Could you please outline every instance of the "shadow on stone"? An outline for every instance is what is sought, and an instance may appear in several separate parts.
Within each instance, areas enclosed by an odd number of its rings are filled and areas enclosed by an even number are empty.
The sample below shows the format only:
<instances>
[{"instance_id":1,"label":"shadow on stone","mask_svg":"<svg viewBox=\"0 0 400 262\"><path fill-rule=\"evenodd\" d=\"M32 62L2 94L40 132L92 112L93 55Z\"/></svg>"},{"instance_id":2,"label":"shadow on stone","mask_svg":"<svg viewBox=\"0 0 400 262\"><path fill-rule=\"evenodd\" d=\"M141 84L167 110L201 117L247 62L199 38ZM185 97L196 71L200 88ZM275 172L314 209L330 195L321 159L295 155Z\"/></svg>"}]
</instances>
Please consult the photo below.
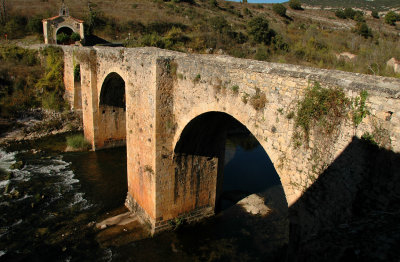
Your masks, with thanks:
<instances>
[{"instance_id":1,"label":"shadow on stone","mask_svg":"<svg viewBox=\"0 0 400 262\"><path fill-rule=\"evenodd\" d=\"M314 184L289 208L290 228L289 261L349 261L398 261L400 254L398 247L400 240L400 188L400 155L392 151L380 148L364 140L354 137L353 140L337 159L322 173Z\"/></svg>"}]
</instances>

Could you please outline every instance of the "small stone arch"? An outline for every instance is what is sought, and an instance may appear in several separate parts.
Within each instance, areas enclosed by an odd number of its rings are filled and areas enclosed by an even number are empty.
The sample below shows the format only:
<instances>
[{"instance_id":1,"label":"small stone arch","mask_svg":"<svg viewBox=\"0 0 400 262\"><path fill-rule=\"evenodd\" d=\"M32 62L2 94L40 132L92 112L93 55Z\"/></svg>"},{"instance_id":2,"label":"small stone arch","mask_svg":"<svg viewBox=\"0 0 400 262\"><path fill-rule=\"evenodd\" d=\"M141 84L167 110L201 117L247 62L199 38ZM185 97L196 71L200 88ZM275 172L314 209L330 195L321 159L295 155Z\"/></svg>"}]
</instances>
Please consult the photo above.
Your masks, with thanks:
<instances>
[{"instance_id":1,"label":"small stone arch","mask_svg":"<svg viewBox=\"0 0 400 262\"><path fill-rule=\"evenodd\" d=\"M115 72L110 72L105 78L102 85L100 93L99 102L99 106L111 106L126 109L125 100L125 82L123 78L119 74Z\"/></svg>"},{"instance_id":2,"label":"small stone arch","mask_svg":"<svg viewBox=\"0 0 400 262\"><path fill-rule=\"evenodd\" d=\"M117 72L110 72L105 78L101 86L99 97L99 125L97 137L97 144L99 148L115 147L124 146L126 143L126 113L125 90L125 81Z\"/></svg>"}]
</instances>

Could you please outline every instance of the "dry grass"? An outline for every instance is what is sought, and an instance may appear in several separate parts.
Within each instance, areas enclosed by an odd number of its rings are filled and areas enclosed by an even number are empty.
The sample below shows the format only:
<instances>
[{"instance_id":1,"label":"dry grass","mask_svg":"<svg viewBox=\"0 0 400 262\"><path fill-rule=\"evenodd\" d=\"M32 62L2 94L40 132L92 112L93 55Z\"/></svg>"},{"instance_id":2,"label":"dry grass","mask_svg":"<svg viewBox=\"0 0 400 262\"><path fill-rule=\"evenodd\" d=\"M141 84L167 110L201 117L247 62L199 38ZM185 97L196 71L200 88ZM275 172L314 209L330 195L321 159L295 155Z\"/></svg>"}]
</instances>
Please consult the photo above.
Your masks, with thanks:
<instances>
[{"instance_id":1,"label":"dry grass","mask_svg":"<svg viewBox=\"0 0 400 262\"><path fill-rule=\"evenodd\" d=\"M352 31L356 23L352 20L337 19L333 11L325 10L313 10L295 11L288 8L287 15L291 18L283 18L272 12L272 4L243 4L235 2L218 1L219 8L211 7L209 0L195 0L196 4L165 2L161 0L122 0L104 1L94 0L95 8L103 19L103 25L97 27L93 33L110 41L124 42L128 47L143 46L156 46L184 52L192 52L203 53L211 49L215 51L222 49L225 53L237 57L255 59L260 57L257 51L264 48L265 54L262 60L305 65L322 68L388 76L397 76L390 69L386 68L386 61L392 57L400 59L399 30L392 26L386 25L382 19L375 19L366 14L365 18L368 25L374 33L374 38L366 40ZM270 28L274 29L280 37L280 41L287 44L288 49L282 50L278 44L272 45L265 48L254 42L246 31L249 20L258 16L262 16L268 19ZM25 14L29 16L39 14L56 15L60 4L58 0L49 0L45 2L34 0L13 0L10 5L14 14ZM77 0L71 0L66 3L70 9L70 14L78 18L85 19L88 13L87 5ZM355 61L338 61L335 55L341 52L350 52L359 56ZM226 25L220 29L215 23L217 17L223 17L226 21ZM179 28L180 32L179 38L171 39L171 34L176 24ZM167 24L167 30L160 30L165 24ZM125 42L129 34L131 39Z\"/></svg>"}]
</instances>

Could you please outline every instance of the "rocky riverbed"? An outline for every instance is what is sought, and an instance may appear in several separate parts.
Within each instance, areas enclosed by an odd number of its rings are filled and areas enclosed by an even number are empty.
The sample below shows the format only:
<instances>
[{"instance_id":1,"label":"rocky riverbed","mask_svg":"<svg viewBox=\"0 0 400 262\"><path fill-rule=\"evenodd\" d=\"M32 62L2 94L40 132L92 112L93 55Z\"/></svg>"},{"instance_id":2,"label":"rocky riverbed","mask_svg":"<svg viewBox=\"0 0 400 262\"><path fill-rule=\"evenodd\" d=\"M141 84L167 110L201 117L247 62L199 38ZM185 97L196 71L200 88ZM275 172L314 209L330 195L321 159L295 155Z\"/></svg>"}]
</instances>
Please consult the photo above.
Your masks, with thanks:
<instances>
[{"instance_id":1,"label":"rocky riverbed","mask_svg":"<svg viewBox=\"0 0 400 262\"><path fill-rule=\"evenodd\" d=\"M38 109L34 109L24 112L19 118L1 119L0 124L0 146L7 146L19 142L33 140L49 136L70 132L80 131L83 129L82 125L82 121L79 114L71 111L61 112L63 113Z\"/></svg>"}]
</instances>

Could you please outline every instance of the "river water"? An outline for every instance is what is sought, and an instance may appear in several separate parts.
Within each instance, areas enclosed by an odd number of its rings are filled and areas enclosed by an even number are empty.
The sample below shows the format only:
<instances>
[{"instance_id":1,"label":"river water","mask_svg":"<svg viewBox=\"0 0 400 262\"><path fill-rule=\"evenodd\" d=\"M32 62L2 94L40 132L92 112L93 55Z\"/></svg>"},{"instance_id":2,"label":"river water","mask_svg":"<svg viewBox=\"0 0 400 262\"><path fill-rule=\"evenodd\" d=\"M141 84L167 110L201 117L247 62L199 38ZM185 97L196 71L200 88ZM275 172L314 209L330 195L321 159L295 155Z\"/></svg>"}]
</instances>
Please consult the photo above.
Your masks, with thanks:
<instances>
[{"instance_id":1,"label":"river water","mask_svg":"<svg viewBox=\"0 0 400 262\"><path fill-rule=\"evenodd\" d=\"M99 240L99 232L93 225L111 214L122 211L127 190L126 171L126 148L104 150L96 152L60 153L49 150L41 144L30 144L6 150L0 149L0 186L0 261L266 261L283 261L288 238L287 205L279 179L262 147L253 141L236 136L227 140L225 157L224 188L221 205L223 210L214 217L195 224L183 226L174 231L162 233L154 237L132 242L122 240L106 242ZM251 214L236 202L253 194L262 200L271 212L264 216ZM23 159L23 166L13 170L12 165ZM43 151L31 151L34 147Z\"/></svg>"}]
</instances>

